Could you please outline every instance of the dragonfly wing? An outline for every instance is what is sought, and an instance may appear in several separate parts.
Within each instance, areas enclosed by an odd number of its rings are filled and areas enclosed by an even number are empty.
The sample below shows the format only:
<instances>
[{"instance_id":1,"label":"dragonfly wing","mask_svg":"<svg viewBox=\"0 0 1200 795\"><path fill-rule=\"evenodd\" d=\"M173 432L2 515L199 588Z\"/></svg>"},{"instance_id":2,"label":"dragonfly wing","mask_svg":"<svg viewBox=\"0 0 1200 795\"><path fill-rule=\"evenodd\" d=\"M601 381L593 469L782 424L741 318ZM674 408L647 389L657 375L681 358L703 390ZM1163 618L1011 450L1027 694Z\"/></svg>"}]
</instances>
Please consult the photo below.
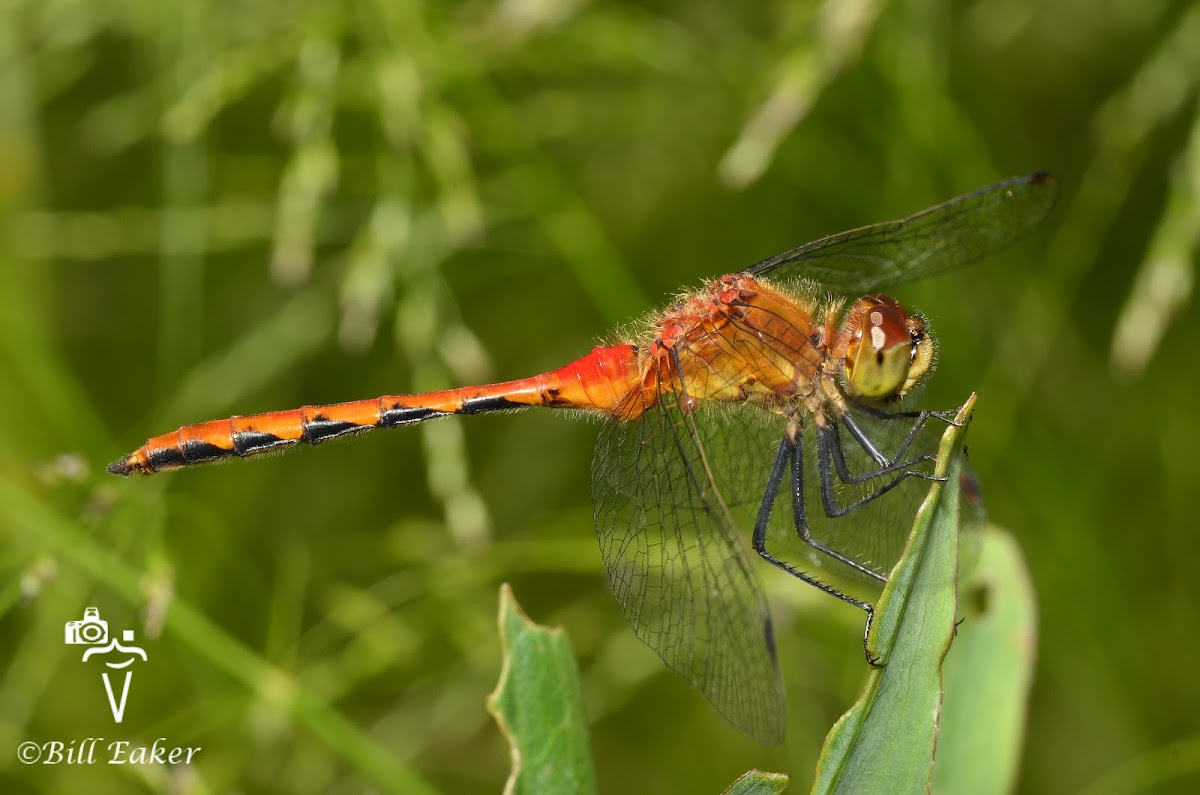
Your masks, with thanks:
<instances>
[{"instance_id":1,"label":"dragonfly wing","mask_svg":"<svg viewBox=\"0 0 1200 795\"><path fill-rule=\"evenodd\" d=\"M695 411L682 411L674 393L663 393L655 405L635 421L609 420L601 432L593 465L594 518L602 554L615 595L637 636L657 652L664 662L704 695L729 722L766 743L781 742L785 723L784 699L771 620L765 596L755 576L748 538L739 529L732 509L759 500L782 429L766 427L767 415L752 417L703 402ZM751 430L749 439L739 429Z\"/></svg>"},{"instance_id":2,"label":"dragonfly wing","mask_svg":"<svg viewBox=\"0 0 1200 795\"><path fill-rule=\"evenodd\" d=\"M777 255L747 268L744 273L781 279L810 279L831 290L849 295L859 295L953 270L999 251L1024 237L1046 216L1054 203L1055 179L1047 172L1037 172L1003 181L949 201L900 220L871 225L823 238Z\"/></svg>"}]
</instances>

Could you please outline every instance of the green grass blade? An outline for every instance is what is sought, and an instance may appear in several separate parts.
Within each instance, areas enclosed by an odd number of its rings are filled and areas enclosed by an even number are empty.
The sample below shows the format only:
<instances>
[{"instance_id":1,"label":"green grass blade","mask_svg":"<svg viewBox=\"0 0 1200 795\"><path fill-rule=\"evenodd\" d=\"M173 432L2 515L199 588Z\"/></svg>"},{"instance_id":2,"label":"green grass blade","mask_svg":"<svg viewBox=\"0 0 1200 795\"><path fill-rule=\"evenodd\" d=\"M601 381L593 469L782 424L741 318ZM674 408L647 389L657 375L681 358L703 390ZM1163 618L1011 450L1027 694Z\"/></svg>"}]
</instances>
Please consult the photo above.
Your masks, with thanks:
<instances>
[{"instance_id":1,"label":"green grass blade","mask_svg":"<svg viewBox=\"0 0 1200 795\"><path fill-rule=\"evenodd\" d=\"M536 625L523 614L506 583L501 589L499 622L504 652L504 666L496 688L489 698L488 706L509 741L512 757L512 770L504 793L536 793L549 792L592 793L596 790L577 667L569 641L560 628L547 628Z\"/></svg>"},{"instance_id":2,"label":"green grass blade","mask_svg":"<svg viewBox=\"0 0 1200 795\"><path fill-rule=\"evenodd\" d=\"M762 771L754 769L742 775L725 791L723 795L777 795L785 790L790 780L787 775Z\"/></svg>"},{"instance_id":3,"label":"green grass blade","mask_svg":"<svg viewBox=\"0 0 1200 795\"><path fill-rule=\"evenodd\" d=\"M962 438L974 401L973 395L959 412L957 425L948 427L941 440L935 471L946 482L934 482L917 516L909 542L878 603L868 645L885 666L871 671L862 696L828 733L818 764L813 793L890 793L925 792L929 787L942 698L941 663L952 640L957 606L958 512Z\"/></svg>"},{"instance_id":4,"label":"green grass blade","mask_svg":"<svg viewBox=\"0 0 1200 795\"><path fill-rule=\"evenodd\" d=\"M989 525L983 533L977 565L962 589L964 619L944 668L946 696L932 789L941 795L1006 793L1014 791L1036 649L1036 607L1032 585L1017 543L1007 532Z\"/></svg>"}]
</instances>

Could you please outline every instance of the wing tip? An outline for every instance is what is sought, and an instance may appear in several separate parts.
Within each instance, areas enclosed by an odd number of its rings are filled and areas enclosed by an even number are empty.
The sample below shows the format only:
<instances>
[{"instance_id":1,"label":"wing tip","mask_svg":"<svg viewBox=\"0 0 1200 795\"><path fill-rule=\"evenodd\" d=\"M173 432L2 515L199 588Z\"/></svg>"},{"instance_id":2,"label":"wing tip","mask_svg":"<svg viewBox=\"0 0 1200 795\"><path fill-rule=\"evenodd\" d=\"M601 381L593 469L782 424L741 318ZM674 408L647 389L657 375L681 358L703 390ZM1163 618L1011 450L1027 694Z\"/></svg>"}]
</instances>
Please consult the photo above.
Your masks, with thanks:
<instances>
[{"instance_id":1,"label":"wing tip","mask_svg":"<svg viewBox=\"0 0 1200 795\"><path fill-rule=\"evenodd\" d=\"M1025 183L1033 186L1051 191L1056 190L1056 179L1052 171L1045 169L1039 169L1032 172L1021 179Z\"/></svg>"}]
</instances>

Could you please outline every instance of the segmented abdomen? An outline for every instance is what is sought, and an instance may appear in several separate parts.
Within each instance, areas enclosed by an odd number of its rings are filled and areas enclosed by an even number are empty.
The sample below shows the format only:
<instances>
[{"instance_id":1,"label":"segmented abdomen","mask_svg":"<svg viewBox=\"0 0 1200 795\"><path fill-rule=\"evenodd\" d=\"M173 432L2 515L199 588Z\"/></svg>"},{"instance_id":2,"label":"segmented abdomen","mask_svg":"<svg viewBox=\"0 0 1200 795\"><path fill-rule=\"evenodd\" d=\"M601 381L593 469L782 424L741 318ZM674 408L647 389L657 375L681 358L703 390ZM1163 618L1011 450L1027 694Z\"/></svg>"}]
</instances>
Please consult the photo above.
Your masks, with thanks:
<instances>
[{"instance_id":1,"label":"segmented abdomen","mask_svg":"<svg viewBox=\"0 0 1200 795\"><path fill-rule=\"evenodd\" d=\"M636 348L628 344L594 349L590 354L555 371L510 382L411 395L396 396L242 416L185 426L174 432L152 438L133 453L109 465L108 471L118 475L146 474L234 457L247 457L298 444L315 444L372 429L399 427L449 415L481 413L534 406L574 408L612 413L630 391L640 386Z\"/></svg>"}]
</instances>

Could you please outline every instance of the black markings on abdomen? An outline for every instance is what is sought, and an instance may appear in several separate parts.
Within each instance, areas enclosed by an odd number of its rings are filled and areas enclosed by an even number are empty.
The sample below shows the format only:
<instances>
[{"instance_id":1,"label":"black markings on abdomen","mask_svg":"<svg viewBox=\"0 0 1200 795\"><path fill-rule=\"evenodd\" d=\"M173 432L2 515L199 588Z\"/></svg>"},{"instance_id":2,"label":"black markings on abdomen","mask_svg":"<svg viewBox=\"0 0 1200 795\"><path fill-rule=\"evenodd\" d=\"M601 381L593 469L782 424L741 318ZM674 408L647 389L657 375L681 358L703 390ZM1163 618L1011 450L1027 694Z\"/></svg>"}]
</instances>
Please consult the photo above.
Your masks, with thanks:
<instances>
[{"instance_id":1,"label":"black markings on abdomen","mask_svg":"<svg viewBox=\"0 0 1200 795\"><path fill-rule=\"evenodd\" d=\"M500 410L526 408L526 404L514 402L504 397L480 397L464 400L460 409L456 413L467 415Z\"/></svg>"},{"instance_id":2,"label":"black markings on abdomen","mask_svg":"<svg viewBox=\"0 0 1200 795\"><path fill-rule=\"evenodd\" d=\"M424 407L410 407L395 404L381 410L377 427L384 428L391 428L415 423L441 416L446 416L447 413Z\"/></svg>"},{"instance_id":3,"label":"black markings on abdomen","mask_svg":"<svg viewBox=\"0 0 1200 795\"><path fill-rule=\"evenodd\" d=\"M269 433L253 430L238 431L233 433L234 448L233 452L237 455L243 457L249 456L264 452L277 447L295 445L300 440L292 439L284 439Z\"/></svg>"},{"instance_id":4,"label":"black markings on abdomen","mask_svg":"<svg viewBox=\"0 0 1200 795\"><path fill-rule=\"evenodd\" d=\"M169 447L152 449L148 451L148 463L151 471L157 471L165 469L175 469L191 463L186 457L181 447Z\"/></svg>"},{"instance_id":5,"label":"black markings on abdomen","mask_svg":"<svg viewBox=\"0 0 1200 795\"><path fill-rule=\"evenodd\" d=\"M176 446L165 448L160 448L149 451L149 463L153 470L178 468L186 465L197 464L216 460L230 456L232 451L198 440L187 440Z\"/></svg>"},{"instance_id":6,"label":"black markings on abdomen","mask_svg":"<svg viewBox=\"0 0 1200 795\"><path fill-rule=\"evenodd\" d=\"M360 432L370 429L374 425L362 425L344 420L332 420L321 414L317 414L311 419L303 423L303 429L301 441L314 445L325 441Z\"/></svg>"}]
</instances>

